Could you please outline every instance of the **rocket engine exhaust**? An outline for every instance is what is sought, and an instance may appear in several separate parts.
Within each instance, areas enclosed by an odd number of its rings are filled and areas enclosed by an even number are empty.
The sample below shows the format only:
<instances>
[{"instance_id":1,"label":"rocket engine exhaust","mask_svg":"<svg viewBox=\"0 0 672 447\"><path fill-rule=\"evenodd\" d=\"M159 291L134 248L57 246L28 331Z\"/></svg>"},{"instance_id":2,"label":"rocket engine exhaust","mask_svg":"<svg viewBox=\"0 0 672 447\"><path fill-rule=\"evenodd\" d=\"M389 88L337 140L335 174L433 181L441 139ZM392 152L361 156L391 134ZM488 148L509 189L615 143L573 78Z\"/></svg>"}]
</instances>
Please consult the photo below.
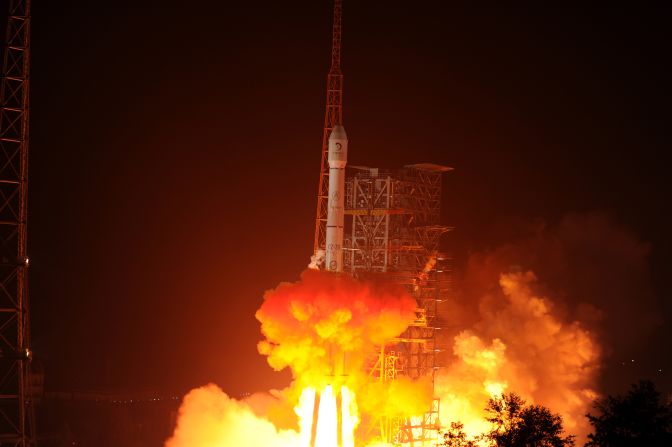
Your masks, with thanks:
<instances>
[{"instance_id":1,"label":"rocket engine exhaust","mask_svg":"<svg viewBox=\"0 0 672 447\"><path fill-rule=\"evenodd\" d=\"M334 127L329 138L328 154L329 174L328 207L326 230L326 270L333 272L343 272L343 244L345 177L345 169L347 162L347 154L348 140L344 127L339 124Z\"/></svg>"}]
</instances>

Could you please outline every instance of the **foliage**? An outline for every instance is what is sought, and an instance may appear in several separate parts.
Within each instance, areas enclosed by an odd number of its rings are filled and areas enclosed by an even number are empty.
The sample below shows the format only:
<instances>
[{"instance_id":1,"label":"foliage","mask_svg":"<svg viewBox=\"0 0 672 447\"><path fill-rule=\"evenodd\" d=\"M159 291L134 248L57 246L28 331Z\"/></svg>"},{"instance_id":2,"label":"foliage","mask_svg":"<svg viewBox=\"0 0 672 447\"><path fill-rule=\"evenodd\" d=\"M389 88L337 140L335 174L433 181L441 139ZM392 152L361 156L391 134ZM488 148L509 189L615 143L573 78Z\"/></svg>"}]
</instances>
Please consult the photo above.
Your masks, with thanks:
<instances>
[{"instance_id":1,"label":"foliage","mask_svg":"<svg viewBox=\"0 0 672 447\"><path fill-rule=\"evenodd\" d=\"M443 435L443 443L439 445L446 447L475 447L478 445L475 440L467 439L467 435L464 431L464 425L459 422L452 422L450 427Z\"/></svg>"},{"instance_id":2,"label":"foliage","mask_svg":"<svg viewBox=\"0 0 672 447\"><path fill-rule=\"evenodd\" d=\"M478 447L482 446L497 447L574 447L574 436L563 436L562 418L545 407L537 405L526 405L525 400L513 393L508 393L499 398L490 399L486 408L488 422L492 423L492 429L487 433L472 439L468 439L462 423L452 423L450 429L443 434L442 447Z\"/></svg>"},{"instance_id":3,"label":"foliage","mask_svg":"<svg viewBox=\"0 0 672 447\"><path fill-rule=\"evenodd\" d=\"M537 405L531 405L525 406L525 401L514 393L507 393L500 398L490 399L486 410L488 414L487 420L493 425L492 430L484 436L493 446L500 447L574 447L574 436L563 436L563 428L561 416L552 413L548 408Z\"/></svg>"},{"instance_id":4,"label":"foliage","mask_svg":"<svg viewBox=\"0 0 672 447\"><path fill-rule=\"evenodd\" d=\"M610 396L596 401L594 407L600 413L596 415L588 414L587 416L595 431L588 436L589 440L586 447L631 447L640 446L655 447L672 446L672 403L661 402L661 396L651 381L641 381L632 386L626 396Z\"/></svg>"}]
</instances>

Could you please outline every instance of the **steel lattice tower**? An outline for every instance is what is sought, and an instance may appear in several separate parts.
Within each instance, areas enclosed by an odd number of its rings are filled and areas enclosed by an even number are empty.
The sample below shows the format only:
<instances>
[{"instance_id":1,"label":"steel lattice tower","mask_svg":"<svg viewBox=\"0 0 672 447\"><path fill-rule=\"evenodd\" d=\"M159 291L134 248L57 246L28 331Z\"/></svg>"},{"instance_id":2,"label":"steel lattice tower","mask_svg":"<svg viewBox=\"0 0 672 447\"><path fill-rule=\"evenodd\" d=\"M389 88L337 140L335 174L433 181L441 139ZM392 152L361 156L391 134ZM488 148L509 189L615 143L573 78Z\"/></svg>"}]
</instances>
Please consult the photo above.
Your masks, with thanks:
<instances>
[{"instance_id":1,"label":"steel lattice tower","mask_svg":"<svg viewBox=\"0 0 672 447\"><path fill-rule=\"evenodd\" d=\"M327 85L326 108L322 143L320 177L318 189L314 249L316 255L319 249L324 251L326 242L326 227L329 179L328 150L328 142L331 131L337 125L342 124L342 106L343 76L341 70L341 32L342 0L334 0L332 36L331 66L327 78Z\"/></svg>"},{"instance_id":2,"label":"steel lattice tower","mask_svg":"<svg viewBox=\"0 0 672 447\"><path fill-rule=\"evenodd\" d=\"M30 0L10 0L0 88L0 445L28 446L35 445L33 409L30 387L30 357L28 286L28 258L26 252L28 165L30 11Z\"/></svg>"}]
</instances>

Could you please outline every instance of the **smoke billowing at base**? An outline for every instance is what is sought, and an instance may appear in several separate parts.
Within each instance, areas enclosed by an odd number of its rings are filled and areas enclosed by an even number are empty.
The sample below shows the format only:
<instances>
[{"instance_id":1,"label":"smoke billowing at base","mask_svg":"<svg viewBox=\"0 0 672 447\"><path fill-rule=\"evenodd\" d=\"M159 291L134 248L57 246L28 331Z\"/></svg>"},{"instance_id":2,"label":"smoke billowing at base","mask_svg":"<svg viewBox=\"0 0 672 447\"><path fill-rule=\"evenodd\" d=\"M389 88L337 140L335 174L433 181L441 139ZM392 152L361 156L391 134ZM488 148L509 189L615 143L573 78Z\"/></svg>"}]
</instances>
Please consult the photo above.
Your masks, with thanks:
<instances>
[{"instance_id":1,"label":"smoke billowing at base","mask_svg":"<svg viewBox=\"0 0 672 447\"><path fill-rule=\"evenodd\" d=\"M502 274L499 281L501 290L483 298L479 305L479 320L472 328L463 330L454 338L453 353L455 357L437 377L437 395L441 396L442 412L446 421L464 422L467 433L474 435L487 431L484 407L488 399L509 390L519 394L527 401L546 406L563 416L566 429L584 438L588 431L585 415L595 397L596 376L600 350L594 337L578 321L564 321L558 317L549 298L537 295L534 291L537 279L532 271L522 273Z\"/></svg>"},{"instance_id":2,"label":"smoke billowing at base","mask_svg":"<svg viewBox=\"0 0 672 447\"><path fill-rule=\"evenodd\" d=\"M268 364L277 371L290 367L294 380L288 388L271 396L255 396L248 402L237 402L213 385L192 391L185 399L180 411L175 434L167 443L168 447L204 446L230 442L250 442L273 446L294 445L308 445L311 419L313 414L311 394L322 393L322 403L326 400L324 390L341 390L343 401L349 395L348 410L350 430L352 437L360 419L359 410L363 416L372 415L401 416L408 412L421 414L432 399L431 383L426 380L412 381L404 379L383 383L371 379L367 372L367 364L378 347L392 342L415 318L416 303L412 297L399 286L382 283L360 281L346 275L306 270L297 283L283 283L265 294L264 302L257 314L265 340L259 343L259 351L268 357ZM257 413L263 407L264 414L255 414L255 406ZM315 445L332 445L326 441Z\"/></svg>"},{"instance_id":3,"label":"smoke billowing at base","mask_svg":"<svg viewBox=\"0 0 672 447\"><path fill-rule=\"evenodd\" d=\"M490 392L503 390L517 393L529 402L546 406L563 417L566 430L582 445L589 428L585 417L596 397L609 387L609 378L603 375L602 364L621 358L651 342L649 337L660 322L658 315L660 305L652 288L648 262L649 247L626 228L601 213L569 214L553 225L537 222L516 225L511 241L489 251L471 254L458 278L455 292L446 312L452 330L445 336L453 341L451 355L437 378L436 391L442 402L442 420L461 420L472 433L485 429L483 405Z\"/></svg>"},{"instance_id":4,"label":"smoke billowing at base","mask_svg":"<svg viewBox=\"0 0 672 447\"><path fill-rule=\"evenodd\" d=\"M472 436L488 430L484 409L489 399L513 391L530 403L543 405L562 416L566 431L582 441L589 430L584 416L599 393L600 363L611 355L619 338L608 328L621 322L633 301L633 293L648 288L647 247L622 227L601 215L570 215L555 226L539 226L528 236L491 251L472 255L457 282L454 297L446 303L447 329L441 338L448 350L436 378L433 394L430 381L405 379L382 383L371 379L367 370L380 345L390 345L415 318L416 301L399 286L357 280L352 277L308 270L294 283L284 283L266 293L257 315L265 339L257 346L274 370L290 369L294 380L286 389L252 397L239 403L213 385L192 391L182 404L175 433L165 446L233 445L237 442L274 446L309 445L305 427L310 427L312 415L305 407L314 404L306 395L306 390L347 389L353 399L349 404L354 445L372 445L378 440L361 428L382 416L422 415L434 396L441 400L440 419L443 426L459 420ZM643 324L651 324L657 303L652 295L639 304ZM604 304L618 297L620 302L608 308ZM626 269L631 274L617 275Z\"/></svg>"}]
</instances>

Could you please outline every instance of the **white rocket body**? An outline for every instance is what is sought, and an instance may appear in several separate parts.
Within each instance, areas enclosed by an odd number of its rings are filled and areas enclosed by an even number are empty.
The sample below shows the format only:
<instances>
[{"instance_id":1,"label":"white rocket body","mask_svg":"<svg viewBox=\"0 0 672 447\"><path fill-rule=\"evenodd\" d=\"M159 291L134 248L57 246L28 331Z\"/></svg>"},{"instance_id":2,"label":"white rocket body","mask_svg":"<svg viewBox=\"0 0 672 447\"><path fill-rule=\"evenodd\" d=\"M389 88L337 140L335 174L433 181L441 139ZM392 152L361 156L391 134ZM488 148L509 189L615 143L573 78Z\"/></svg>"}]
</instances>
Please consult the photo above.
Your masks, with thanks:
<instances>
[{"instance_id":1,"label":"white rocket body","mask_svg":"<svg viewBox=\"0 0 672 447\"><path fill-rule=\"evenodd\" d=\"M326 230L326 256L325 267L327 271L343 272L343 238L344 216L345 176L345 169L347 162L347 151L348 141L344 126L336 125L330 134L328 148L329 179L328 206Z\"/></svg>"}]
</instances>

